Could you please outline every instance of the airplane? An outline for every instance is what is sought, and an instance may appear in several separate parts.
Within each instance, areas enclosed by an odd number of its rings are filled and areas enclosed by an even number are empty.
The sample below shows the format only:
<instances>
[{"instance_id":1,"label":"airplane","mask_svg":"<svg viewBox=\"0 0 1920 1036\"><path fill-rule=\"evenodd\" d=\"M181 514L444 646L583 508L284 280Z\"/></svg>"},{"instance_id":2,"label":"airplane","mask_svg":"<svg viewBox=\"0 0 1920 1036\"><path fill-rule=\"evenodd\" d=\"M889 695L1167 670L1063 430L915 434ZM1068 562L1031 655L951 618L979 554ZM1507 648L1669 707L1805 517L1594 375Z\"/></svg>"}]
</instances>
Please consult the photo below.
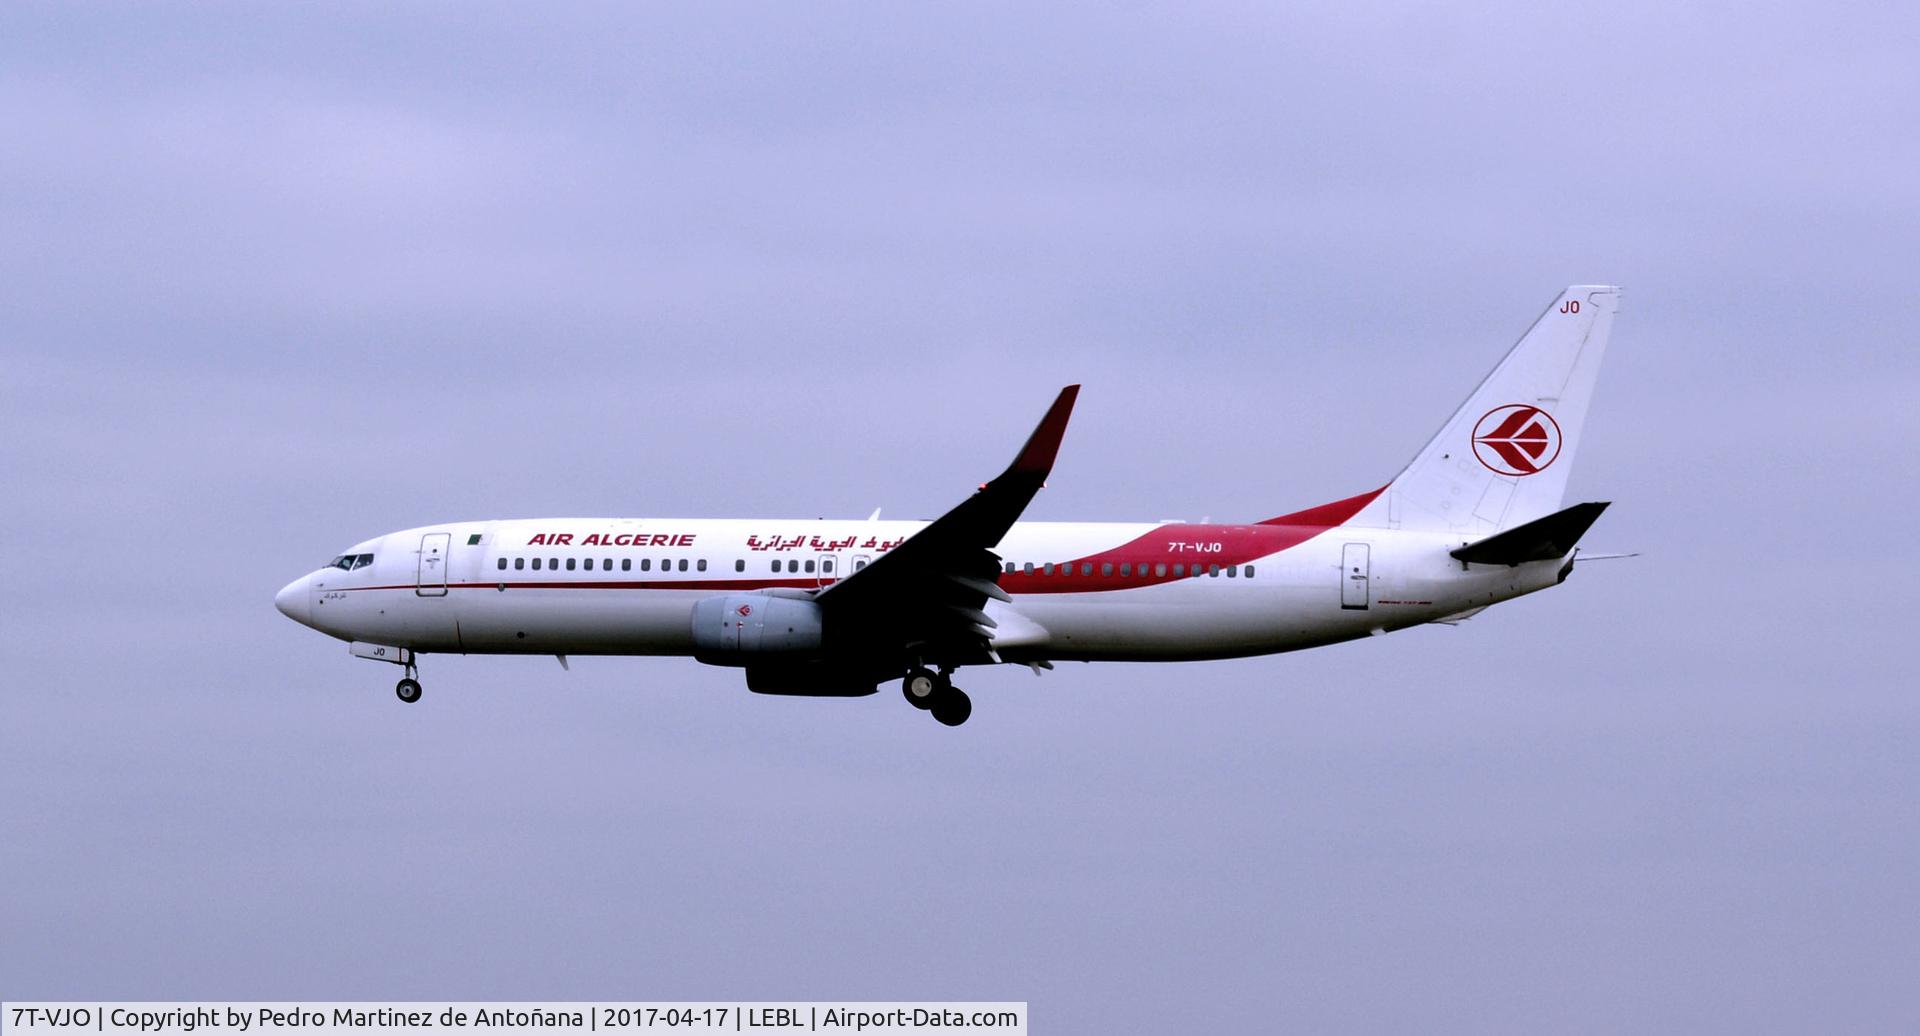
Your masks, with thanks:
<instances>
[{"instance_id":1,"label":"airplane","mask_svg":"<svg viewBox=\"0 0 1920 1036\"><path fill-rule=\"evenodd\" d=\"M967 721L973 703L951 678L962 666L1024 665L1038 674L1063 661L1188 661L1272 654L1338 643L1431 623L1457 623L1494 604L1561 584L1575 568L1579 541L1608 503L1561 504L1621 291L1613 286L1575 285L1562 292L1410 463L1384 486L1325 504L1243 524L1020 522L1053 467L1080 386L1064 387L1006 470L933 521L739 519L557 518L460 522L409 529L365 540L279 590L274 603L288 618L349 643L350 654L404 667L395 692L403 703L419 701L418 657L428 653L553 655L663 655L742 669L749 690L772 695L862 697L897 679L908 702L950 727Z\"/></svg>"}]
</instances>

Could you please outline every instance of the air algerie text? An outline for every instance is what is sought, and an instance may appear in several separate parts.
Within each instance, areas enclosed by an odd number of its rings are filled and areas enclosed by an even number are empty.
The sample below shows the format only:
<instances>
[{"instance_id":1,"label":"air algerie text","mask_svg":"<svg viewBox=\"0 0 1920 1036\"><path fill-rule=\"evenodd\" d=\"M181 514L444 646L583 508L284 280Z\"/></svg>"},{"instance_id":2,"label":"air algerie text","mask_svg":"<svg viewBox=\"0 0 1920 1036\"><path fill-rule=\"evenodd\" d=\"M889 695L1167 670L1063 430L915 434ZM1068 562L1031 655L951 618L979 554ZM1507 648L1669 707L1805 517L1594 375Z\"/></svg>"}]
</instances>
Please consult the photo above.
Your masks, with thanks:
<instances>
[{"instance_id":1,"label":"air algerie text","mask_svg":"<svg viewBox=\"0 0 1920 1036\"><path fill-rule=\"evenodd\" d=\"M591 546L649 547L654 546L679 547L690 547L694 545L696 534L613 534L591 533L585 535L577 545L582 547ZM574 546L574 535L570 533L538 533L528 541L528 546Z\"/></svg>"}]
</instances>

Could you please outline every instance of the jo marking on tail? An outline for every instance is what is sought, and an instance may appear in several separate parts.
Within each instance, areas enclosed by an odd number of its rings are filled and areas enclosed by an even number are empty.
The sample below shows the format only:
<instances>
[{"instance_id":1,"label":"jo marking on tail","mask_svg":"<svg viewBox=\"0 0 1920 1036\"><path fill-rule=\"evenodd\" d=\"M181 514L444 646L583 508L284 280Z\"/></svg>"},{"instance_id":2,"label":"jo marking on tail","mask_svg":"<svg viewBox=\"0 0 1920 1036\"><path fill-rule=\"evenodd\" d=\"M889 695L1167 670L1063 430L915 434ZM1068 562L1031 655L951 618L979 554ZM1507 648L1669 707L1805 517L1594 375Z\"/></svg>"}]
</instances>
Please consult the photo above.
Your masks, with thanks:
<instances>
[{"instance_id":1,"label":"jo marking on tail","mask_svg":"<svg viewBox=\"0 0 1920 1036\"><path fill-rule=\"evenodd\" d=\"M861 696L897 679L907 700L949 726L966 721L972 702L950 679L963 665L1018 664L1042 671L1057 661L1185 661L1278 653L1471 616L1490 605L1559 584L1574 569L1577 543L1607 503L1562 504L1619 296L1617 287L1585 285L1566 288L1411 462L1385 487L1249 524L1029 522L1019 519L1053 467L1079 387L1064 388L1007 470L932 522L651 518L490 520L413 528L364 541L280 591L274 603L286 616L349 643L351 654L404 666L398 696L418 700L417 656L430 653L582 655L688 655L709 664L742 668L750 690L782 695Z\"/></svg>"}]
</instances>

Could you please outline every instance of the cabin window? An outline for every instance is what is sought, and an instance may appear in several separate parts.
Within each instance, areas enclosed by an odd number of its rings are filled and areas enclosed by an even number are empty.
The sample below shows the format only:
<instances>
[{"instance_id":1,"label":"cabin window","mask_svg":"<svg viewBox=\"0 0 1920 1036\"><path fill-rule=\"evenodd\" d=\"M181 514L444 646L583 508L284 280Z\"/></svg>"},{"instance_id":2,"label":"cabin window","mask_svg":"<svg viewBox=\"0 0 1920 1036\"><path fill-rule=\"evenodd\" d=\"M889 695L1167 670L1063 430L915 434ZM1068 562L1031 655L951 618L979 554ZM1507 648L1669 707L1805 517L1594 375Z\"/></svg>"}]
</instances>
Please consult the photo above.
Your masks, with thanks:
<instances>
[{"instance_id":1,"label":"cabin window","mask_svg":"<svg viewBox=\"0 0 1920 1036\"><path fill-rule=\"evenodd\" d=\"M804 565L804 572L811 573L815 572L816 564L814 560L807 560Z\"/></svg>"},{"instance_id":2,"label":"cabin window","mask_svg":"<svg viewBox=\"0 0 1920 1036\"><path fill-rule=\"evenodd\" d=\"M566 561L565 566L566 570L571 571L575 570L576 566L576 559L569 557Z\"/></svg>"},{"instance_id":3,"label":"cabin window","mask_svg":"<svg viewBox=\"0 0 1920 1036\"><path fill-rule=\"evenodd\" d=\"M1017 569L1016 563L1010 561L1005 563L1004 570L1005 574L1014 574Z\"/></svg>"},{"instance_id":4,"label":"cabin window","mask_svg":"<svg viewBox=\"0 0 1920 1036\"><path fill-rule=\"evenodd\" d=\"M559 562L557 558L550 558L548 561L548 567L552 570L558 570L559 566Z\"/></svg>"},{"instance_id":5,"label":"cabin window","mask_svg":"<svg viewBox=\"0 0 1920 1036\"><path fill-rule=\"evenodd\" d=\"M735 570L737 572L745 572L745 563L744 559L736 559Z\"/></svg>"},{"instance_id":6,"label":"cabin window","mask_svg":"<svg viewBox=\"0 0 1920 1036\"><path fill-rule=\"evenodd\" d=\"M542 568L542 559L535 557L537 558L532 559L532 567L536 572Z\"/></svg>"},{"instance_id":7,"label":"cabin window","mask_svg":"<svg viewBox=\"0 0 1920 1036\"><path fill-rule=\"evenodd\" d=\"M1132 563L1121 563L1119 566L1119 574L1124 577L1132 575Z\"/></svg>"},{"instance_id":8,"label":"cabin window","mask_svg":"<svg viewBox=\"0 0 1920 1036\"><path fill-rule=\"evenodd\" d=\"M1208 565L1208 575L1211 577L1218 577L1221 572L1221 567L1216 564Z\"/></svg>"},{"instance_id":9,"label":"cabin window","mask_svg":"<svg viewBox=\"0 0 1920 1036\"><path fill-rule=\"evenodd\" d=\"M1237 577L1238 573L1238 565L1229 565L1226 569L1226 573L1229 578Z\"/></svg>"},{"instance_id":10,"label":"cabin window","mask_svg":"<svg viewBox=\"0 0 1920 1036\"><path fill-rule=\"evenodd\" d=\"M1111 563L1102 563L1100 573L1103 577L1112 576L1114 573L1114 565Z\"/></svg>"},{"instance_id":11,"label":"cabin window","mask_svg":"<svg viewBox=\"0 0 1920 1036\"><path fill-rule=\"evenodd\" d=\"M1164 563L1159 563L1154 566L1154 574L1157 576L1164 577L1167 573L1167 565Z\"/></svg>"},{"instance_id":12,"label":"cabin window","mask_svg":"<svg viewBox=\"0 0 1920 1036\"><path fill-rule=\"evenodd\" d=\"M628 558L623 558L621 561L621 571L631 571L632 559Z\"/></svg>"},{"instance_id":13,"label":"cabin window","mask_svg":"<svg viewBox=\"0 0 1920 1036\"><path fill-rule=\"evenodd\" d=\"M640 560L640 570L644 572L651 571L651 558L644 558Z\"/></svg>"},{"instance_id":14,"label":"cabin window","mask_svg":"<svg viewBox=\"0 0 1920 1036\"><path fill-rule=\"evenodd\" d=\"M602 568L603 571L611 571L613 566L613 559L609 558L603 559Z\"/></svg>"},{"instance_id":15,"label":"cabin window","mask_svg":"<svg viewBox=\"0 0 1920 1036\"><path fill-rule=\"evenodd\" d=\"M697 561L697 570L704 572L707 568L707 559L701 559Z\"/></svg>"},{"instance_id":16,"label":"cabin window","mask_svg":"<svg viewBox=\"0 0 1920 1036\"><path fill-rule=\"evenodd\" d=\"M504 556L498 559L497 569L504 570L507 568L507 560Z\"/></svg>"},{"instance_id":17,"label":"cabin window","mask_svg":"<svg viewBox=\"0 0 1920 1036\"><path fill-rule=\"evenodd\" d=\"M1089 562L1083 562L1081 565L1081 575L1086 576L1091 575L1093 570L1093 565Z\"/></svg>"},{"instance_id":18,"label":"cabin window","mask_svg":"<svg viewBox=\"0 0 1920 1036\"><path fill-rule=\"evenodd\" d=\"M524 570L525 566L525 558L514 558L514 570Z\"/></svg>"},{"instance_id":19,"label":"cabin window","mask_svg":"<svg viewBox=\"0 0 1920 1036\"><path fill-rule=\"evenodd\" d=\"M771 563L771 571L775 573L781 572L782 568L782 561L778 559L774 559Z\"/></svg>"},{"instance_id":20,"label":"cabin window","mask_svg":"<svg viewBox=\"0 0 1920 1036\"><path fill-rule=\"evenodd\" d=\"M1249 564L1244 567L1243 571L1246 578L1253 578L1255 574L1255 569L1253 565Z\"/></svg>"},{"instance_id":21,"label":"cabin window","mask_svg":"<svg viewBox=\"0 0 1920 1036\"><path fill-rule=\"evenodd\" d=\"M789 559L787 562L787 571L790 573L797 573L799 570L799 563L797 559Z\"/></svg>"},{"instance_id":22,"label":"cabin window","mask_svg":"<svg viewBox=\"0 0 1920 1036\"><path fill-rule=\"evenodd\" d=\"M1031 575L1035 573L1035 567L1033 563L1029 562L1024 564L1024 574Z\"/></svg>"},{"instance_id":23,"label":"cabin window","mask_svg":"<svg viewBox=\"0 0 1920 1036\"><path fill-rule=\"evenodd\" d=\"M688 560L683 558L678 561L678 570L684 572L688 570Z\"/></svg>"},{"instance_id":24,"label":"cabin window","mask_svg":"<svg viewBox=\"0 0 1920 1036\"><path fill-rule=\"evenodd\" d=\"M825 558L821 560L821 573L831 574L834 570L834 562L832 558Z\"/></svg>"},{"instance_id":25,"label":"cabin window","mask_svg":"<svg viewBox=\"0 0 1920 1036\"><path fill-rule=\"evenodd\" d=\"M1054 574L1054 565L1051 563L1044 563L1042 569L1042 573L1045 575L1050 576Z\"/></svg>"}]
</instances>

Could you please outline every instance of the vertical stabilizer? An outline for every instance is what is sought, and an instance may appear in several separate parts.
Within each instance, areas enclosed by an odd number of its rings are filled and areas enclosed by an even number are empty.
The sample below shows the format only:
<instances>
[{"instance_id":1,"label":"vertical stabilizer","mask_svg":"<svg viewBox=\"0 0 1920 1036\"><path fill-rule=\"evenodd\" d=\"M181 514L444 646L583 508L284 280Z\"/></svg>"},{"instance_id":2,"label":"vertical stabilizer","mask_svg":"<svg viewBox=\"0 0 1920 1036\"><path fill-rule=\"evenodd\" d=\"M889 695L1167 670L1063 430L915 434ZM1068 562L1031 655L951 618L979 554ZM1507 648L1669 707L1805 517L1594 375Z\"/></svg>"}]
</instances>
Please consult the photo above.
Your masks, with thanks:
<instances>
[{"instance_id":1,"label":"vertical stabilizer","mask_svg":"<svg viewBox=\"0 0 1920 1036\"><path fill-rule=\"evenodd\" d=\"M1613 286L1579 285L1567 288L1547 309L1439 432L1383 492L1354 517L1349 524L1454 531L1478 537L1559 512L1621 291Z\"/></svg>"}]
</instances>

